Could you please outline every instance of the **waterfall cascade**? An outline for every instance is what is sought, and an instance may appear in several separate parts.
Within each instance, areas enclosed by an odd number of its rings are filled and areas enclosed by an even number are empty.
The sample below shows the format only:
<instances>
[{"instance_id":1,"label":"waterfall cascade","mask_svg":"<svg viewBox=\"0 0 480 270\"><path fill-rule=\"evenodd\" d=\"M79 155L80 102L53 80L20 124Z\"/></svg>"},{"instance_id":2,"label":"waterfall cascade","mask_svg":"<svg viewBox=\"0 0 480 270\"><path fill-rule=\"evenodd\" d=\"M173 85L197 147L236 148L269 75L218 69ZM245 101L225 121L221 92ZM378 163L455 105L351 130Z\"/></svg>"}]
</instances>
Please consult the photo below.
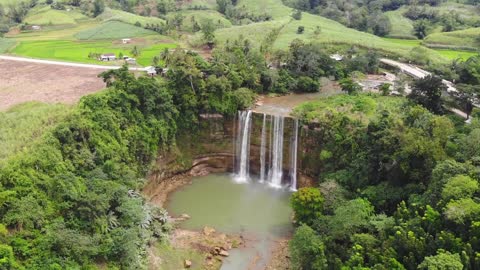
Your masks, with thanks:
<instances>
[{"instance_id":1,"label":"waterfall cascade","mask_svg":"<svg viewBox=\"0 0 480 270\"><path fill-rule=\"evenodd\" d=\"M273 116L273 144L270 149L272 157L272 160L268 176L269 184L274 187L281 187L282 178L283 172L283 155L284 121L284 116Z\"/></svg>"},{"instance_id":2,"label":"waterfall cascade","mask_svg":"<svg viewBox=\"0 0 480 270\"><path fill-rule=\"evenodd\" d=\"M266 114L263 114L263 119L261 135L261 139L260 156L260 182L262 182L262 184L265 180L266 166L265 162L266 148L266 132L267 134L266 125L266 121L267 119Z\"/></svg>"},{"instance_id":3,"label":"waterfall cascade","mask_svg":"<svg viewBox=\"0 0 480 270\"><path fill-rule=\"evenodd\" d=\"M298 119L294 119L294 130L292 136L290 147L290 173L291 183L290 188L292 191L296 191L297 185L297 162L298 140L298 135L299 123Z\"/></svg>"},{"instance_id":4,"label":"waterfall cascade","mask_svg":"<svg viewBox=\"0 0 480 270\"><path fill-rule=\"evenodd\" d=\"M236 150L237 160L239 160L238 169L235 179L238 183L247 182L249 178L249 162L250 140L250 136L252 115L252 111L243 111L239 112L238 123L237 137Z\"/></svg>"},{"instance_id":5,"label":"waterfall cascade","mask_svg":"<svg viewBox=\"0 0 480 270\"><path fill-rule=\"evenodd\" d=\"M291 190L295 191L297 184L297 167L298 135L299 123L297 119L293 119L291 131L287 128L287 132L285 132L285 117L277 115L262 115L261 133L254 127L253 113L250 111L243 111L238 113L238 119L236 124L235 153L235 180L240 183L247 182L250 178L250 169L249 171L251 139L255 142L256 148L252 148L252 153L258 157L255 169L260 168L255 172L259 173L259 182L267 182L270 186L278 188L282 187L282 180L288 179L290 181L289 185ZM284 150L290 149L285 153L289 155L289 164L287 168L284 163ZM284 143L285 134L291 134L290 139ZM261 138L255 141L256 137L250 138L252 133ZM288 174L283 172L288 168Z\"/></svg>"}]
</instances>

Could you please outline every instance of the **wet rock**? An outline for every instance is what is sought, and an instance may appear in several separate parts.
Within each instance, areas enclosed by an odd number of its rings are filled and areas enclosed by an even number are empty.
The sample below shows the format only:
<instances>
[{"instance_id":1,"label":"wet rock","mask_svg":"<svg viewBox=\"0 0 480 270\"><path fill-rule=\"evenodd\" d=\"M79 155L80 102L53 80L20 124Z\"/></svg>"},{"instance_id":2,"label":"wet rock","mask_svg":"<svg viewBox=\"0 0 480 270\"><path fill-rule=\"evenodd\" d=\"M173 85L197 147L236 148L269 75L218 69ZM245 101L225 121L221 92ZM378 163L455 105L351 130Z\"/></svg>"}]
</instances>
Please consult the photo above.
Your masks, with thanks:
<instances>
[{"instance_id":1,"label":"wet rock","mask_svg":"<svg viewBox=\"0 0 480 270\"><path fill-rule=\"evenodd\" d=\"M222 249L219 253L220 256L227 257L229 256L229 253L227 251L223 250Z\"/></svg>"},{"instance_id":2,"label":"wet rock","mask_svg":"<svg viewBox=\"0 0 480 270\"><path fill-rule=\"evenodd\" d=\"M205 236L209 236L214 233L215 233L215 229L207 226L206 226L203 228L203 232Z\"/></svg>"},{"instance_id":3,"label":"wet rock","mask_svg":"<svg viewBox=\"0 0 480 270\"><path fill-rule=\"evenodd\" d=\"M189 260L185 260L184 263L184 267L186 268L190 268L192 266L192 262Z\"/></svg>"}]
</instances>

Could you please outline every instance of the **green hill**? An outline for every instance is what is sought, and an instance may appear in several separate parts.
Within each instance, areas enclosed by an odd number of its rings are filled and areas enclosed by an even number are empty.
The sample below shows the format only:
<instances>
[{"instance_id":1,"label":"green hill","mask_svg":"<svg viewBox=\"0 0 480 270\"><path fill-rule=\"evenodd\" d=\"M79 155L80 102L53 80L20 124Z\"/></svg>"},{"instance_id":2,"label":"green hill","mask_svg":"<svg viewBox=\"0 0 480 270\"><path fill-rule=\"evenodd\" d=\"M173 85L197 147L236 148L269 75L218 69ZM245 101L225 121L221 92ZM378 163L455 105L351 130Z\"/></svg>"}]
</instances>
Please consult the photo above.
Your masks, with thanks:
<instances>
[{"instance_id":1,"label":"green hill","mask_svg":"<svg viewBox=\"0 0 480 270\"><path fill-rule=\"evenodd\" d=\"M106 8L104 12L96 18L105 21L120 21L126 23L134 25L137 21L138 22L143 26L147 24L157 24L166 23L163 19L155 17L147 17L138 15L123 11L107 8Z\"/></svg>"},{"instance_id":2,"label":"green hill","mask_svg":"<svg viewBox=\"0 0 480 270\"><path fill-rule=\"evenodd\" d=\"M49 6L39 6L29 11L27 15L24 20L24 22L29 24L44 25L52 25L73 24L77 24L78 20L87 19L87 17L74 9L64 10L57 10L53 9Z\"/></svg>"}]
</instances>

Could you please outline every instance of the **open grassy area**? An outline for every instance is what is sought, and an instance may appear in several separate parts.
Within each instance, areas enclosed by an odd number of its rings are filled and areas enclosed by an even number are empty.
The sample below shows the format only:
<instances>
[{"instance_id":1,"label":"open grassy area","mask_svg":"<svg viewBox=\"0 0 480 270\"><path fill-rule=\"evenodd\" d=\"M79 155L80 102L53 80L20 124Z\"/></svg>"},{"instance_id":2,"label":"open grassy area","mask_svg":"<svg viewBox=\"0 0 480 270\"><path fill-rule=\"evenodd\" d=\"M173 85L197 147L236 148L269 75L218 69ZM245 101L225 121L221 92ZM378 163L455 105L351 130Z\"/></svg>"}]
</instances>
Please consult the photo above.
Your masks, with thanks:
<instances>
[{"instance_id":1,"label":"open grassy area","mask_svg":"<svg viewBox=\"0 0 480 270\"><path fill-rule=\"evenodd\" d=\"M184 261L187 259L191 261L192 265L189 269L196 270L201 270L203 265L204 255L199 253L192 250L187 250L175 249L170 246L166 244L157 244L155 248L156 250L156 256L160 257L162 261L158 269L161 270L184 269Z\"/></svg>"},{"instance_id":2,"label":"open grassy area","mask_svg":"<svg viewBox=\"0 0 480 270\"><path fill-rule=\"evenodd\" d=\"M111 8L106 8L104 12L96 18L105 21L119 21L134 25L137 21L138 22L143 26L147 24L160 24L165 22L163 19L155 17L149 17L141 16L127 12L119 10L109 9Z\"/></svg>"},{"instance_id":3,"label":"open grassy area","mask_svg":"<svg viewBox=\"0 0 480 270\"><path fill-rule=\"evenodd\" d=\"M463 30L455 31L451 32L435 33L428 35L424 40L424 44L428 46L443 46L451 48L467 48L474 49L479 47L479 41L477 40L480 35L480 28L470 28Z\"/></svg>"},{"instance_id":4,"label":"open grassy area","mask_svg":"<svg viewBox=\"0 0 480 270\"><path fill-rule=\"evenodd\" d=\"M332 111L334 112L345 113L348 117L365 122L369 122L373 116L374 118L376 111L386 108L397 110L401 110L402 108L401 104L407 101L402 97L385 96L369 93L363 93L355 96L344 94L318 98L317 100L306 102L298 106L294 110L294 114L304 120L311 121L315 121L320 118L327 117Z\"/></svg>"},{"instance_id":5,"label":"open grassy area","mask_svg":"<svg viewBox=\"0 0 480 270\"><path fill-rule=\"evenodd\" d=\"M69 10L71 11L63 10L55 10L48 6L39 6L29 11L29 12L24 20L25 23L39 25L53 25L72 24L76 24L78 20L87 19L87 17L79 12L75 10Z\"/></svg>"},{"instance_id":6,"label":"open grassy area","mask_svg":"<svg viewBox=\"0 0 480 270\"><path fill-rule=\"evenodd\" d=\"M107 62L101 62L95 59L88 58L89 53L96 53L100 54L105 53L114 53L118 56L121 52L124 55L131 55L132 44L114 44L110 41L82 41L60 40L47 40L43 41L23 41L11 52L17 55L43 59L51 59L75 62L102 64L112 64ZM170 43L147 44L142 45L137 45L140 50L140 54L137 58L137 63L141 65L149 65L152 59L155 55L159 55L164 48L173 48L177 45Z\"/></svg>"},{"instance_id":7,"label":"open grassy area","mask_svg":"<svg viewBox=\"0 0 480 270\"><path fill-rule=\"evenodd\" d=\"M389 18L391 25L391 30L389 34L387 35L390 37L399 38L403 38L416 39L416 38L413 34L413 22L409 19L403 16L404 9L403 8L393 11L389 11L384 14Z\"/></svg>"},{"instance_id":8,"label":"open grassy area","mask_svg":"<svg viewBox=\"0 0 480 270\"><path fill-rule=\"evenodd\" d=\"M468 51L449 50L447 49L436 49L437 52L444 57L450 59L450 60L454 60L459 58L465 60L473 56L478 55L478 52Z\"/></svg>"},{"instance_id":9,"label":"open grassy area","mask_svg":"<svg viewBox=\"0 0 480 270\"><path fill-rule=\"evenodd\" d=\"M125 23L117 21L109 21L98 25L98 26L75 34L75 37L80 40L97 40L116 39L136 37L149 35L156 34L155 32Z\"/></svg>"},{"instance_id":10,"label":"open grassy area","mask_svg":"<svg viewBox=\"0 0 480 270\"><path fill-rule=\"evenodd\" d=\"M6 158L27 147L33 143L38 139L48 130L70 113L70 107L63 105L50 105L42 103L31 102L18 105L5 112L0 112L0 168L2 163Z\"/></svg>"}]
</instances>

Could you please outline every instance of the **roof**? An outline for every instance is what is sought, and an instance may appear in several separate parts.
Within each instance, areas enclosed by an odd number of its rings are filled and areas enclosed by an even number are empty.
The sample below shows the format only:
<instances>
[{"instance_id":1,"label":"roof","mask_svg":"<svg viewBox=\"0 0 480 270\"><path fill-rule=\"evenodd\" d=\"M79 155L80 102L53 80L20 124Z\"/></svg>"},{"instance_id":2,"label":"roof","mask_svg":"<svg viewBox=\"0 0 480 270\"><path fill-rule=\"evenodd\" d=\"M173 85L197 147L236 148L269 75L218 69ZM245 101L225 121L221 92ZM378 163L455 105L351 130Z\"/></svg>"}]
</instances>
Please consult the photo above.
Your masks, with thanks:
<instances>
[{"instance_id":1,"label":"roof","mask_svg":"<svg viewBox=\"0 0 480 270\"><path fill-rule=\"evenodd\" d=\"M115 56L115 54L113 53L104 53L106 54L102 54L101 56L110 57L111 56Z\"/></svg>"}]
</instances>

